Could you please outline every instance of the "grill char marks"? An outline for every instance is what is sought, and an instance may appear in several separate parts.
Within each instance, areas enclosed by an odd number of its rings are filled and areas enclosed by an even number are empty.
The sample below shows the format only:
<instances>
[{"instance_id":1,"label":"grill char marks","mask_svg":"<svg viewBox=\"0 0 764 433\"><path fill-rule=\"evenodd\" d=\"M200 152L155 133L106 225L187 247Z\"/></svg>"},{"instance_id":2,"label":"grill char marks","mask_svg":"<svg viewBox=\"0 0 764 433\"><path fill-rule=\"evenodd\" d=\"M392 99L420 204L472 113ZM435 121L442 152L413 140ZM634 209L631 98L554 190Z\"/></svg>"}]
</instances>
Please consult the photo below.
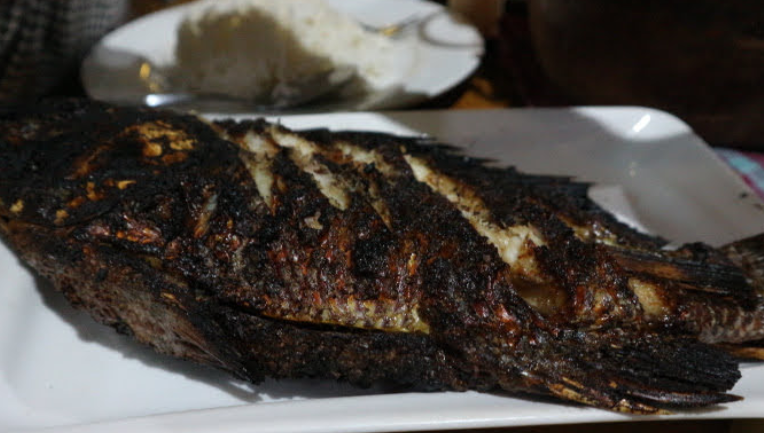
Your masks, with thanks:
<instances>
[{"instance_id":1,"label":"grill char marks","mask_svg":"<svg viewBox=\"0 0 764 433\"><path fill-rule=\"evenodd\" d=\"M602 238L580 239L580 227L571 227L569 221L587 221L587 233L603 233L593 229L599 224L595 214L587 220L582 211L569 206L569 210L551 208L557 197L547 193L556 184L565 184L565 179L540 177L524 180L514 171L493 169L479 169L471 160L459 165L454 157L443 155L437 146L432 154L423 149L414 149L421 155L408 157L419 179L450 200L481 234L496 248L507 265L510 278L518 294L527 302L550 319L566 322L592 323L621 316L624 320L633 320L639 313L639 304L633 293L612 272L609 258L597 241L610 241L615 236L608 234Z\"/></svg>"},{"instance_id":2,"label":"grill char marks","mask_svg":"<svg viewBox=\"0 0 764 433\"><path fill-rule=\"evenodd\" d=\"M645 272L645 257L661 261L660 242L621 226L584 198L585 187L561 178L525 176L511 170L491 169L440 146L424 145L417 139L370 133L295 132L261 121L204 123L193 117L139 109L120 109L84 100L39 105L30 112L5 114L0 123L0 158L12 169L0 172L0 229L20 253L73 301L98 319L164 352L209 364L257 382L264 377L330 377L364 385L385 380L430 389L492 389L549 395L609 409L653 414L665 407L707 405L731 400L725 392L739 377L736 366L723 352L700 345L681 331L703 335L703 326L690 327L700 308L723 295L731 307L745 307L733 290L715 291L695 272L681 283L706 289L693 291ZM701 264L721 259L681 250L675 254ZM689 369L668 368L691 359L701 354ZM718 281L729 282L731 273L720 271ZM648 370L661 379L648 380Z\"/></svg>"},{"instance_id":3,"label":"grill char marks","mask_svg":"<svg viewBox=\"0 0 764 433\"><path fill-rule=\"evenodd\" d=\"M317 132L303 134L277 129L270 132L277 143L307 140L321 149L320 154L335 163L334 174L346 176L345 185L367 185L354 191L360 194L350 201L374 201L384 206L398 244L415 243L420 256L431 258L417 267L422 279L423 313L431 338L458 352L482 351L485 360L472 366L483 375L508 390L526 389L530 386L539 386L552 394L590 403L608 401L608 405L619 410L650 411L650 405L633 402L621 405L622 393L587 394L586 385L575 391L565 382L580 375L575 367L561 368L550 376L528 367L535 362L522 354L508 362L504 355L508 352L530 353L539 351L538 340L556 341L563 346L572 343L559 341L553 335L557 330L538 316L517 294L517 276L530 280L535 290L548 287L553 283L544 279L534 263L535 252L544 242L535 232L535 228L526 224L502 228L497 226L498 216L486 208L475 187L449 178L439 171L438 160L427 156L412 140L388 141L391 137L380 136L375 148L364 148L357 141L350 145L346 134L328 135ZM560 245L572 240L582 245L557 264L569 269L568 262L582 260L576 253L591 258L579 266L585 279L596 277L600 280L587 283L595 290L610 273L605 270L585 274L587 267L596 267L604 255L596 244L587 245L575 237L573 231L559 219L546 225L545 229ZM565 348L556 353L551 349L547 355L567 362L578 363ZM408 146L421 151L417 157L399 153ZM637 300L632 292L627 292L634 316ZM543 207L537 204L534 221L542 221ZM501 244L513 237L521 238L503 251ZM532 221L527 212L528 204L523 202L525 213L515 213L528 221ZM681 399L678 395L669 392L667 398ZM375 185L374 194L369 193L369 184ZM547 212L546 219L551 221L555 216ZM641 242L648 245L649 238L644 237ZM519 379L525 373L530 380ZM611 383L618 383L618 378L611 378ZM364 248L353 248L356 254ZM588 299L589 305L597 300Z\"/></svg>"},{"instance_id":4,"label":"grill char marks","mask_svg":"<svg viewBox=\"0 0 764 433\"><path fill-rule=\"evenodd\" d=\"M375 199L365 192L369 189L376 189L381 175L353 162L352 156L274 127L261 129L260 133L274 143L285 144L272 163L270 175L276 180L271 194L275 203L272 224L282 228L276 239L261 244L262 250L249 252L254 257L267 257L267 262L256 266L274 274L274 281L281 281L265 295L271 302L264 311L266 315L300 321L406 332L428 332L427 324L421 321L417 308L418 291L411 288L415 283L416 256L411 242L401 241L388 227L390 217L374 209ZM246 136L261 125L252 122L250 132L240 132L229 124L226 134L248 151ZM294 158L295 152L302 154Z\"/></svg>"},{"instance_id":5,"label":"grill char marks","mask_svg":"<svg viewBox=\"0 0 764 433\"><path fill-rule=\"evenodd\" d=\"M651 326L680 326L692 333L699 332L704 341L716 343L727 336L737 341L746 338L757 339L764 328L763 316L754 306L757 294L744 273L723 253L701 244L691 244L674 251L662 250L665 240L640 233L620 223L586 197L586 186L561 177L523 175L513 169L485 167L483 161L455 155L448 147L435 145L419 146L413 143L408 146L409 160L417 160L429 170L447 174L447 181L430 182L430 186L444 194L454 191L452 201L458 207L469 201L469 207L481 209L478 214L473 211L473 225L501 251L517 233L530 232L534 241L525 243L522 252L501 255L511 267L511 277L518 295L553 322L595 326L631 326L639 322ZM745 324L746 332L729 331L739 323ZM748 244L764 244L757 240Z\"/></svg>"}]
</instances>

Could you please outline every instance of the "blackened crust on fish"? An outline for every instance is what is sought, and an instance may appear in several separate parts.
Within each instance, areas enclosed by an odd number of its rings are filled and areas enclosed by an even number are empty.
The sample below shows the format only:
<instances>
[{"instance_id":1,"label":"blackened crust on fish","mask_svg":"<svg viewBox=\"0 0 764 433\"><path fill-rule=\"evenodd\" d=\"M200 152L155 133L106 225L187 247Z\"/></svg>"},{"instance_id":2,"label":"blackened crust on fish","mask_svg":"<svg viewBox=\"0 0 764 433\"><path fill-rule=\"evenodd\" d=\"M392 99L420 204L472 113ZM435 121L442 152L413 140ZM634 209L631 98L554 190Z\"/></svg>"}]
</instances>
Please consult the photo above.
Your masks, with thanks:
<instances>
[{"instance_id":1,"label":"blackened crust on fish","mask_svg":"<svg viewBox=\"0 0 764 433\"><path fill-rule=\"evenodd\" d=\"M485 166L487 161L457 154L449 147L438 143L419 139L414 146L409 146L409 151L429 158L440 168L474 187L488 206L503 223L510 225L520 222L535 221L543 221L553 215L563 216L576 223L597 226L603 231L612 232L619 243L623 243L635 248L655 249L665 245L666 241L659 237L645 234L618 222L613 215L605 211L588 197L588 190L591 184L575 181L569 177L525 174L512 167ZM568 231L567 227L548 227L550 231L561 230Z\"/></svg>"},{"instance_id":2,"label":"blackened crust on fish","mask_svg":"<svg viewBox=\"0 0 764 433\"><path fill-rule=\"evenodd\" d=\"M764 267L764 243L761 235L718 250L701 243L688 244L671 251L664 249L667 240L640 232L619 222L587 197L587 184L572 181L565 177L528 175L511 168L486 167L483 160L460 155L447 146L414 138L411 143L404 143L408 152L427 161L440 172L457 179L462 191L474 194L484 204L490 218L500 227L532 225L544 240L544 244L529 248L542 274L555 280L553 284L536 284L532 290L541 291L547 299L557 299L554 306L539 310L551 321L597 323L605 318L610 325L627 326L636 322L648 322L653 325L683 328L687 332L700 335L702 340L711 343L757 339L764 335L764 315L761 306L764 295L764 280L759 275ZM525 283L515 278L515 288L527 300L522 288ZM522 278L537 276L530 272Z\"/></svg>"},{"instance_id":3,"label":"blackened crust on fish","mask_svg":"<svg viewBox=\"0 0 764 433\"><path fill-rule=\"evenodd\" d=\"M223 304L206 304L188 295L188 286L156 271L139 260L125 259L124 254L105 247L92 250L71 241L57 245L37 236L43 233L35 229L25 233L12 228L18 249L25 251L23 258L56 285L73 306L87 311L97 320L154 348L158 352L190 360L227 371L239 378L258 383L265 378L313 377L339 379L365 388L375 383L396 383L422 390L484 388L488 387L451 365L445 353L424 336L409 334L393 334L287 323L257 316ZM31 246L42 242L57 250L88 249L88 257L73 253L57 263L36 254L40 250ZM107 273L105 280L97 282L92 280L92 274Z\"/></svg>"},{"instance_id":4,"label":"blackened crust on fish","mask_svg":"<svg viewBox=\"0 0 764 433\"><path fill-rule=\"evenodd\" d=\"M427 391L450 389L462 390L488 388L489 386L456 367L445 353L424 336L411 334L395 334L286 323L265 318L223 307L216 313L218 323L224 323L227 336L234 337L232 341L241 351L247 378L256 382L266 377L280 378L309 377L343 380L358 386L366 387L381 383L393 383Z\"/></svg>"},{"instance_id":5,"label":"blackened crust on fish","mask_svg":"<svg viewBox=\"0 0 764 433\"><path fill-rule=\"evenodd\" d=\"M686 281L681 266L666 280L615 254L623 249L650 250L662 242L623 227L583 198L582 188L561 178L524 177L516 172L490 170L438 146L427 148L416 139L366 133L295 132L261 121L205 123L196 118L143 109L124 109L87 101L57 101L22 112L4 114L0 120L0 161L10 169L0 171L0 230L25 260L54 283L71 301L101 321L163 352L216 367L256 382L265 377L327 377L364 385L384 380L426 389L492 389L541 394L620 411L655 414L660 408L710 405L735 399L724 393L740 377L735 364L724 352L698 343L684 320L694 314L672 290L691 292L697 281ZM740 309L733 291L718 294L702 283L689 306L705 306L718 295ZM665 312L687 312L676 318Z\"/></svg>"},{"instance_id":6,"label":"blackened crust on fish","mask_svg":"<svg viewBox=\"0 0 764 433\"><path fill-rule=\"evenodd\" d=\"M201 122L191 121L191 116L166 118L143 112L126 113L115 109L89 110L77 102L61 101L45 108L40 107L21 117L13 113L5 116L0 151L4 168L0 180L5 186L2 192L13 192L13 197L1 196L5 204L11 206L23 197L23 207L14 215L31 223L61 226L79 224L111 210L117 204L163 193L200 169L214 173L236 163L236 155L231 150L231 145L220 139ZM186 153L183 148L195 140L211 144ZM118 168L109 166L115 159L121 163ZM174 130L177 134L163 134L162 130ZM50 108L59 114L51 117Z\"/></svg>"}]
</instances>

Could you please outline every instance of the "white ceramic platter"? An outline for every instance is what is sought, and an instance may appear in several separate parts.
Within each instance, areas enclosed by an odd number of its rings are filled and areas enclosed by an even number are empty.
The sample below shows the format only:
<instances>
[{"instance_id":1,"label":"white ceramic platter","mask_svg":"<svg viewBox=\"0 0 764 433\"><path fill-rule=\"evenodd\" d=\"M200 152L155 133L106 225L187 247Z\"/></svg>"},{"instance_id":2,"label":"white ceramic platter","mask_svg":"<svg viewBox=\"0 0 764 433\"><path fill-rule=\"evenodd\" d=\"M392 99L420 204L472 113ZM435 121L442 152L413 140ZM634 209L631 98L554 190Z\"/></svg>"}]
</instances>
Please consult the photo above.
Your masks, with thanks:
<instances>
[{"instance_id":1,"label":"white ceramic platter","mask_svg":"<svg viewBox=\"0 0 764 433\"><path fill-rule=\"evenodd\" d=\"M480 393L386 393L379 389L362 390L328 381L270 381L255 387L232 381L222 373L162 357L92 322L86 315L71 309L47 284L37 279L0 243L0 431L53 427L62 432L234 432L271 431L349 432L423 430L592 422L646 420L600 410ZM465 147L469 154L489 157L531 172L575 175L582 179L613 186L623 195L604 192L603 197L616 212L630 215L651 231L679 241L702 240L716 245L764 231L762 204L749 190L682 121L662 112L641 108L584 108L576 109L354 113L285 117L278 120L294 128L367 129L406 134L426 133ZM764 406L764 365L744 364L743 378L732 391L746 399L708 411L677 414L670 419L759 417Z\"/></svg>"},{"instance_id":2,"label":"white ceramic platter","mask_svg":"<svg viewBox=\"0 0 764 433\"><path fill-rule=\"evenodd\" d=\"M474 27L453 16L442 5L422 0L324 0L334 7L356 18L359 22L373 26L381 26L402 22L410 18L421 19L415 27L404 33L402 37L393 39L393 48L386 63L389 67L381 71L377 82L385 84L366 95L340 100L319 102L291 110L295 112L312 112L374 110L401 108L421 103L446 92L468 78L477 67L483 52L483 39ZM176 42L176 30L190 5L182 4L131 21L104 37L91 51L82 64L81 75L83 85L88 95L95 99L117 103L135 100L135 95L146 93L146 83L139 77L139 70L144 58L160 68L171 66L174 62L174 49Z\"/></svg>"}]
</instances>

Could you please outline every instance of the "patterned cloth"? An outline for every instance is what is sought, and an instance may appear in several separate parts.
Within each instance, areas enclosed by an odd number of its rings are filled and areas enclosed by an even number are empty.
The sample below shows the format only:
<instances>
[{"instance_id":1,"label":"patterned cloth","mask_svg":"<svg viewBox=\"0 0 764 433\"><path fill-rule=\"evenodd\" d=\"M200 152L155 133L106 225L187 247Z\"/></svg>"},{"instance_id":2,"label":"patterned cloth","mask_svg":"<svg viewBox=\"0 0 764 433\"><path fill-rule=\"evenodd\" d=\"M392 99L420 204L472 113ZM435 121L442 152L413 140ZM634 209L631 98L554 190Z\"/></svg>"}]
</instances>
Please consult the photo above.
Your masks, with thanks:
<instances>
[{"instance_id":1,"label":"patterned cloth","mask_svg":"<svg viewBox=\"0 0 764 433\"><path fill-rule=\"evenodd\" d=\"M129 4L127 0L0 0L0 103L12 103L46 94L63 80L76 73L79 63L93 44L108 31L122 22L126 18Z\"/></svg>"},{"instance_id":2,"label":"patterned cloth","mask_svg":"<svg viewBox=\"0 0 764 433\"><path fill-rule=\"evenodd\" d=\"M764 153L747 152L725 148L714 148L716 154L730 166L758 195L760 198L764 199Z\"/></svg>"}]
</instances>

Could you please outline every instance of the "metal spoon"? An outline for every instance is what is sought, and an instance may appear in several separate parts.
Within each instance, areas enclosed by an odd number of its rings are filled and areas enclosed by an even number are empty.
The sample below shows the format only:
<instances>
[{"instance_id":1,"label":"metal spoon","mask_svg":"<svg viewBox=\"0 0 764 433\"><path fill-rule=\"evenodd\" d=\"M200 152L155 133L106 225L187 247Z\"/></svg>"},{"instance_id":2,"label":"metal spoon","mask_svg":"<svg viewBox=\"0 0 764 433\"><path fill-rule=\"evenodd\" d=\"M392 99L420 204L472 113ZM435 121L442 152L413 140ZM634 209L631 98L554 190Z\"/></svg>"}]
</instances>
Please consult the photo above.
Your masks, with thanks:
<instances>
[{"instance_id":1,"label":"metal spoon","mask_svg":"<svg viewBox=\"0 0 764 433\"><path fill-rule=\"evenodd\" d=\"M225 94L206 94L174 89L166 84L168 80L163 80L164 85L154 86L149 85L148 88L158 90L142 95L141 104L152 107L161 107L200 106L225 108L225 111L238 109L264 111L278 111L305 105L321 98L330 96L344 87L357 76L357 68L349 66L341 66L336 68L312 75L298 81L277 86L270 94L256 99L248 99ZM155 83L159 82L157 77L145 79L153 79ZM169 87L167 91L160 90Z\"/></svg>"},{"instance_id":2,"label":"metal spoon","mask_svg":"<svg viewBox=\"0 0 764 433\"><path fill-rule=\"evenodd\" d=\"M369 32L379 34L393 39L400 38L424 21L425 17L414 15L392 24L388 24L380 26L377 26L361 22L360 24L363 29Z\"/></svg>"}]
</instances>

